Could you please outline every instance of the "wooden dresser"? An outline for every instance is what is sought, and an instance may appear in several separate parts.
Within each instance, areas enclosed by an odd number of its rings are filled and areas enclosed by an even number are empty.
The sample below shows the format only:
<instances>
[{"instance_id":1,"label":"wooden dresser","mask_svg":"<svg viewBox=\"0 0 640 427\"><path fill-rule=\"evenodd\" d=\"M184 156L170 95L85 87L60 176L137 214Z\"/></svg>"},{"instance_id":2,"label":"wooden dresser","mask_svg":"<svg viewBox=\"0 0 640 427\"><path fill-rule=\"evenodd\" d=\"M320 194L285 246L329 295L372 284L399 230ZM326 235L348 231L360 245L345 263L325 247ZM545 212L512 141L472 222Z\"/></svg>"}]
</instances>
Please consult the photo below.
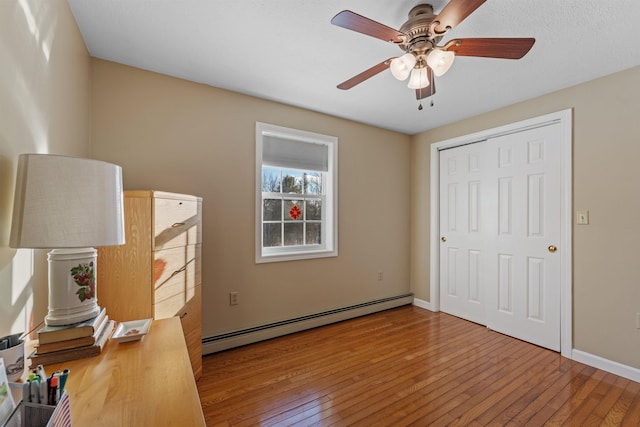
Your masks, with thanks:
<instances>
[{"instance_id":1,"label":"wooden dresser","mask_svg":"<svg viewBox=\"0 0 640 427\"><path fill-rule=\"evenodd\" d=\"M202 373L201 314L201 219L202 199L194 196L156 191L124 191L125 233L126 245L99 248L97 274L98 305L106 307L108 317L120 322L148 318L161 319L175 316L180 317L194 375L197 380Z\"/></svg>"}]
</instances>

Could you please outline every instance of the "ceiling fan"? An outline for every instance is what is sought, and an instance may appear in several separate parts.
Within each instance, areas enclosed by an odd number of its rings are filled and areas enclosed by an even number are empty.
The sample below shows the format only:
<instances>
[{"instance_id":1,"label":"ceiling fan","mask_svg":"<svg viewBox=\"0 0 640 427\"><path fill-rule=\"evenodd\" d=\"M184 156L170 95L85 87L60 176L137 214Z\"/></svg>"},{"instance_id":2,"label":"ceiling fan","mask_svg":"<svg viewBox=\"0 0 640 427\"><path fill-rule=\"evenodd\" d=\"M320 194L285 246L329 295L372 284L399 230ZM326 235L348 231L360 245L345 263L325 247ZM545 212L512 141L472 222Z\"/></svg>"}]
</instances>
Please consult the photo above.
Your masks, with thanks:
<instances>
[{"instance_id":1,"label":"ceiling fan","mask_svg":"<svg viewBox=\"0 0 640 427\"><path fill-rule=\"evenodd\" d=\"M483 4L487 0L451 0L436 17L431 4L419 4L410 10L407 21L397 30L345 9L333 17L331 23L335 25L386 41L398 45L405 53L398 57L392 57L339 84L338 89L347 90L389 68L394 77L401 81L409 78L408 87L415 90L417 101L435 94L434 76L442 76L451 66L456 56L465 56L510 59L520 59L529 51L535 42L535 38L475 38L453 39L440 46L438 44L446 33L456 26ZM417 109L422 109L421 103Z\"/></svg>"}]
</instances>

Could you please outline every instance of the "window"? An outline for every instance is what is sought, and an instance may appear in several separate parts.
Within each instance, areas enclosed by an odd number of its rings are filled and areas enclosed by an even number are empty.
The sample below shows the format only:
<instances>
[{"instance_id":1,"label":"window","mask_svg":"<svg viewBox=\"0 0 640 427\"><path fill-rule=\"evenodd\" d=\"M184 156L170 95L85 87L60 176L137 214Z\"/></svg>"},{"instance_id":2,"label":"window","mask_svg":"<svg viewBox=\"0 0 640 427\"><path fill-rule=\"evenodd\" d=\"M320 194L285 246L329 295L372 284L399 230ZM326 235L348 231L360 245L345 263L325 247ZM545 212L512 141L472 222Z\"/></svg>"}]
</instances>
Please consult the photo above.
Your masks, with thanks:
<instances>
[{"instance_id":1,"label":"window","mask_svg":"<svg viewBox=\"0 0 640 427\"><path fill-rule=\"evenodd\" d=\"M337 138L258 122L256 127L256 263L337 256Z\"/></svg>"}]
</instances>

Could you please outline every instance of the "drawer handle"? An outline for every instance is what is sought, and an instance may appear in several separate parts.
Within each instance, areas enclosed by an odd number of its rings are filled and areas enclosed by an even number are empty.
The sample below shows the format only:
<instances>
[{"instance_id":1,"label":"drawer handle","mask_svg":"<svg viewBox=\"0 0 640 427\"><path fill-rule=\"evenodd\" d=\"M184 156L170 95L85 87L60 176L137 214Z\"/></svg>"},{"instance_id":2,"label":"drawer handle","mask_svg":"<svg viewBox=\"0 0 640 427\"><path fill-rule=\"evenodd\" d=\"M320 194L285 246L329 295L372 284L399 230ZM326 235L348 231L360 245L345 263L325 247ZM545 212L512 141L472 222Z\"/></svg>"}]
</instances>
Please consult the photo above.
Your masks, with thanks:
<instances>
[{"instance_id":1,"label":"drawer handle","mask_svg":"<svg viewBox=\"0 0 640 427\"><path fill-rule=\"evenodd\" d=\"M174 228L181 227L185 225L185 223L183 222L179 222L172 224L172 226L170 227Z\"/></svg>"},{"instance_id":2,"label":"drawer handle","mask_svg":"<svg viewBox=\"0 0 640 427\"><path fill-rule=\"evenodd\" d=\"M188 312L184 312L186 313L182 313L179 317L181 319L183 319L187 316Z\"/></svg>"},{"instance_id":3,"label":"drawer handle","mask_svg":"<svg viewBox=\"0 0 640 427\"><path fill-rule=\"evenodd\" d=\"M180 269L173 272L170 277L172 277L186 270L187 269L187 265L182 266Z\"/></svg>"}]
</instances>

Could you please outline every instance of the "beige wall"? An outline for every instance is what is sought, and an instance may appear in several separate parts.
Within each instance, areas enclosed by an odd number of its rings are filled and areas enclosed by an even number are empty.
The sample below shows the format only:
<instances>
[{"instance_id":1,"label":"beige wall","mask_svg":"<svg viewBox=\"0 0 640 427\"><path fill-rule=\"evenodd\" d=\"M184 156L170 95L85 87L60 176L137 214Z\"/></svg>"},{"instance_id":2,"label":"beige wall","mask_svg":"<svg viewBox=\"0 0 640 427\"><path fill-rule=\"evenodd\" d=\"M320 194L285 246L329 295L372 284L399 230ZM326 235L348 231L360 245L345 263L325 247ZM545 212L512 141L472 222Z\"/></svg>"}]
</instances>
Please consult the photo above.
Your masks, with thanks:
<instances>
[{"instance_id":1,"label":"beige wall","mask_svg":"<svg viewBox=\"0 0 640 427\"><path fill-rule=\"evenodd\" d=\"M409 173L410 137L405 135L137 69L101 60L93 60L92 157L122 165L125 189L152 189L193 194L203 196L203 336L209 336L409 292L409 230L410 177ZM254 257L255 121L336 136L339 140L339 257L255 265ZM239 306L229 306L229 291L239 291ZM377 271L384 271L384 281L377 281Z\"/></svg>"},{"instance_id":2,"label":"beige wall","mask_svg":"<svg viewBox=\"0 0 640 427\"><path fill-rule=\"evenodd\" d=\"M418 298L429 301L429 147L432 143L573 107L573 211L588 209L590 213L590 225L573 226L573 336L574 348L640 369L640 330L636 328L636 313L640 311L640 269L639 254L640 222L633 218L640 209L640 169L637 165L640 154L640 66L631 69L489 113L416 135L412 137L412 265L411 272L412 290Z\"/></svg>"},{"instance_id":3,"label":"beige wall","mask_svg":"<svg viewBox=\"0 0 640 427\"><path fill-rule=\"evenodd\" d=\"M36 324L44 318L47 308L47 279L46 252L26 249L16 250L8 247L16 168L18 155L27 152L50 153L88 157L90 153L90 58L66 1L62 0L43 1L39 0L0 0L0 335L24 331L32 318Z\"/></svg>"}]
</instances>

